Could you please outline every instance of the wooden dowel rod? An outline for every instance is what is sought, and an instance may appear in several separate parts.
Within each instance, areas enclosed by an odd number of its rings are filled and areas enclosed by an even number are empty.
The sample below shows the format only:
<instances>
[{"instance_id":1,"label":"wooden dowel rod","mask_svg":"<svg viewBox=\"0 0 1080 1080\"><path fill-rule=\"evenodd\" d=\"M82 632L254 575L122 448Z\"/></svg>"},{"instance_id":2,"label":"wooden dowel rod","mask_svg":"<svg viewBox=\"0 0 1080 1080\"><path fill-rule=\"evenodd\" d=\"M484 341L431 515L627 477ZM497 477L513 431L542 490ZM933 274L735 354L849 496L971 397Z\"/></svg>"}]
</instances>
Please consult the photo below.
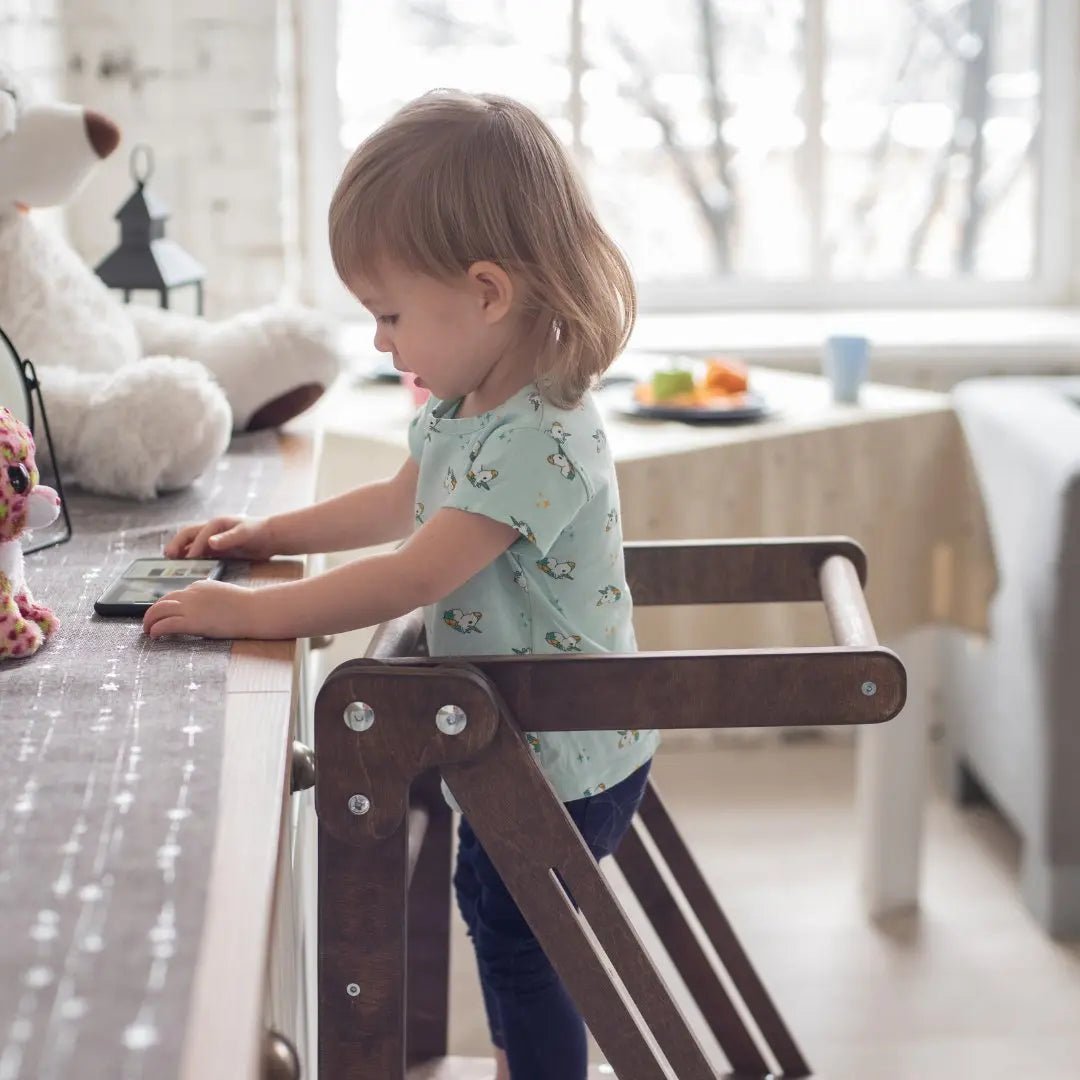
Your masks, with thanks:
<instances>
[{"instance_id":1,"label":"wooden dowel rod","mask_svg":"<svg viewBox=\"0 0 1080 1080\"><path fill-rule=\"evenodd\" d=\"M824 560L820 572L821 592L835 643L840 646L871 648L879 643L866 604L861 584L854 565L846 557L837 555Z\"/></svg>"}]
</instances>

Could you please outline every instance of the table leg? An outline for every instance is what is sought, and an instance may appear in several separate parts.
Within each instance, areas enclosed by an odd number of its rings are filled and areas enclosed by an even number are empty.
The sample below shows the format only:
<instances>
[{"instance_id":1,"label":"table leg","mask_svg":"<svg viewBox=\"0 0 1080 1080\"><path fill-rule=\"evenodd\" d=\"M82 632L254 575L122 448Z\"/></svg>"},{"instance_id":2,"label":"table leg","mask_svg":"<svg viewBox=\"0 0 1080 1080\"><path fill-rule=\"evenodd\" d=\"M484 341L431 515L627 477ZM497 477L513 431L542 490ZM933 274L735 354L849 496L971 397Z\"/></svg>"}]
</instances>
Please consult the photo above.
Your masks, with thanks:
<instances>
[{"instance_id":1,"label":"table leg","mask_svg":"<svg viewBox=\"0 0 1080 1080\"><path fill-rule=\"evenodd\" d=\"M858 871L864 906L870 916L880 916L918 904L923 823L928 767L928 736L933 715L937 677L937 630L928 626L902 635L889 645L905 663L908 675L908 698L904 710L888 724L866 726L858 729L856 764L856 809L858 836Z\"/></svg>"}]
</instances>

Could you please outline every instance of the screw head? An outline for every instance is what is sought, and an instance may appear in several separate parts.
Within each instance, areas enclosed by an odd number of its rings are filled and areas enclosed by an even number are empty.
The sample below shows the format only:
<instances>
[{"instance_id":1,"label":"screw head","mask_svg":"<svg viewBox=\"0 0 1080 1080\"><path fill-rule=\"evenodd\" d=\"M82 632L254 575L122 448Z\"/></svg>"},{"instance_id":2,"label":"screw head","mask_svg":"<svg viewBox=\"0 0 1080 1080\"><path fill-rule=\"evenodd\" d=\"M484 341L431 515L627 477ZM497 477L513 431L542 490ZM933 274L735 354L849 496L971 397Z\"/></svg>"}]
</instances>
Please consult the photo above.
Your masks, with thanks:
<instances>
[{"instance_id":1,"label":"screw head","mask_svg":"<svg viewBox=\"0 0 1080 1080\"><path fill-rule=\"evenodd\" d=\"M348 799L348 807L351 813L358 816L365 814L371 809L371 803L369 798L362 794L355 794Z\"/></svg>"},{"instance_id":2,"label":"screw head","mask_svg":"<svg viewBox=\"0 0 1080 1080\"><path fill-rule=\"evenodd\" d=\"M359 995L360 991L360 987L354 982L347 984L346 991L350 997L355 997Z\"/></svg>"},{"instance_id":3,"label":"screw head","mask_svg":"<svg viewBox=\"0 0 1080 1080\"><path fill-rule=\"evenodd\" d=\"M439 731L448 735L455 735L461 732L467 726L467 715L461 708L455 705L446 705L439 709L436 715L436 725Z\"/></svg>"},{"instance_id":4,"label":"screw head","mask_svg":"<svg viewBox=\"0 0 1080 1080\"><path fill-rule=\"evenodd\" d=\"M874 696L877 692L877 686L875 682L869 680L862 683L861 691L864 695L869 697Z\"/></svg>"},{"instance_id":5,"label":"screw head","mask_svg":"<svg viewBox=\"0 0 1080 1080\"><path fill-rule=\"evenodd\" d=\"M363 732L372 727L375 717L374 710L367 703L356 701L349 704L344 711L344 721L347 727L356 732Z\"/></svg>"}]
</instances>

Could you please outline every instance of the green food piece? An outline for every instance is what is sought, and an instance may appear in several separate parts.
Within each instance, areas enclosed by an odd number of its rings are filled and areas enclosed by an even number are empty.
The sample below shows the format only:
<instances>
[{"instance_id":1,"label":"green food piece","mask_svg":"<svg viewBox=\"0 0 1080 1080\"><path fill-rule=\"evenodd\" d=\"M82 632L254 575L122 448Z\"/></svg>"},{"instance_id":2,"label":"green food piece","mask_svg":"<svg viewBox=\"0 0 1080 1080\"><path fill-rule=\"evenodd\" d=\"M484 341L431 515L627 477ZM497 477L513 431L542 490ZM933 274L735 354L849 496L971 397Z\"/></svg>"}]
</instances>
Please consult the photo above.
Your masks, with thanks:
<instances>
[{"instance_id":1,"label":"green food piece","mask_svg":"<svg viewBox=\"0 0 1080 1080\"><path fill-rule=\"evenodd\" d=\"M656 371L652 379L652 388L655 400L660 401L685 393L691 393L694 389L694 382L692 373L684 370Z\"/></svg>"}]
</instances>

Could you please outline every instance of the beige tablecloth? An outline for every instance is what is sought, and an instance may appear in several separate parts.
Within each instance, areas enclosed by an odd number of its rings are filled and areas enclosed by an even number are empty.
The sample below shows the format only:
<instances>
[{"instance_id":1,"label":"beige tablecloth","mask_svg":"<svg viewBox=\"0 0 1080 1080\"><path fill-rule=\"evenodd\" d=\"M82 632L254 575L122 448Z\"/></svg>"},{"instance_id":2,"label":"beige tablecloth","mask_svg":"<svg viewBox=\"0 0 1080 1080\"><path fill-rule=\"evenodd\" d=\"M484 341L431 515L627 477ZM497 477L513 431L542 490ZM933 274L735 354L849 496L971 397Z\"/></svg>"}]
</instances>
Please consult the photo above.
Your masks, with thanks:
<instances>
[{"instance_id":1,"label":"beige tablecloth","mask_svg":"<svg viewBox=\"0 0 1080 1080\"><path fill-rule=\"evenodd\" d=\"M624 417L617 407L628 391L617 386L600 394L607 408L609 441L617 462L625 537L629 540L847 535L863 544L869 559L868 603L880 638L887 643L920 626L940 622L983 633L997 577L979 495L961 431L946 395L870 383L857 406L835 406L821 377L758 368L751 372L752 383L777 411L771 419L748 425L700 427ZM638 610L639 645L647 649L816 645L831 641L821 604ZM406 429L413 407L401 386L369 384L339 386L317 415L328 440L348 440L329 460L343 461L355 475L346 486L382 476L406 449Z\"/></svg>"}]
</instances>

